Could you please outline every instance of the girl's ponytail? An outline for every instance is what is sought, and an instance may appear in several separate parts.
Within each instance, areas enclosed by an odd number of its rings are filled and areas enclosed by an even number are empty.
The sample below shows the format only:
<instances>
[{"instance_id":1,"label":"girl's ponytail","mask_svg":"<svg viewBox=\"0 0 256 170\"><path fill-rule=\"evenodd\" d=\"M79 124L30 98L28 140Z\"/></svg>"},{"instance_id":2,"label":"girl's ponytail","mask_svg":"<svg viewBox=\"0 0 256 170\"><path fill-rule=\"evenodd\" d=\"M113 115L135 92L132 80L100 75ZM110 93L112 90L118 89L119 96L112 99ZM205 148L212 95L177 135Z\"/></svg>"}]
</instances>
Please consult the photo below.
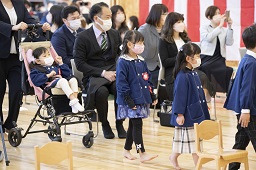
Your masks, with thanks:
<instances>
[{"instance_id":1,"label":"girl's ponytail","mask_svg":"<svg viewBox=\"0 0 256 170\"><path fill-rule=\"evenodd\" d=\"M173 71L173 75L174 79L175 79L177 75L180 70L185 70L187 64L186 57L188 56L192 57L197 54L200 54L201 51L199 46L194 43L189 42L185 44L184 44L180 49L177 55L176 60L175 66Z\"/></svg>"},{"instance_id":2,"label":"girl's ponytail","mask_svg":"<svg viewBox=\"0 0 256 170\"><path fill-rule=\"evenodd\" d=\"M184 51L183 47L181 47L176 57L176 62L174 67L173 74L174 79L176 79L176 77L179 71L186 67L186 55Z\"/></svg>"}]
</instances>

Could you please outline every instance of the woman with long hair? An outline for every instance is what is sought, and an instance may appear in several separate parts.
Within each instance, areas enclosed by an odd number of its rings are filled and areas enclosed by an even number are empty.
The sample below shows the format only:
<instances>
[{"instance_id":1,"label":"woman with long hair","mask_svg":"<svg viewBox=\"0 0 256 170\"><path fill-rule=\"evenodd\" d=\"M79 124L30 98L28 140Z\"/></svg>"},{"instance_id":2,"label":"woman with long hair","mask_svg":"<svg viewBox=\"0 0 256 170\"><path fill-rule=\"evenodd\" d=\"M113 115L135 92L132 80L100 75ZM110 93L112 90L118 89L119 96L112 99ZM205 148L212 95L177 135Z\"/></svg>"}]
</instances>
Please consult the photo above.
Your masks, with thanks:
<instances>
[{"instance_id":1,"label":"woman with long hair","mask_svg":"<svg viewBox=\"0 0 256 170\"><path fill-rule=\"evenodd\" d=\"M144 43L145 45L145 49L143 53L141 55L145 60L146 63L152 75L152 82L156 88L160 65L158 54L158 45L160 37L160 33L165 21L165 19L168 13L168 8L163 4L156 4L152 6L150 11L146 20L146 23L139 27L138 31L141 32L145 39Z\"/></svg>"}]
</instances>

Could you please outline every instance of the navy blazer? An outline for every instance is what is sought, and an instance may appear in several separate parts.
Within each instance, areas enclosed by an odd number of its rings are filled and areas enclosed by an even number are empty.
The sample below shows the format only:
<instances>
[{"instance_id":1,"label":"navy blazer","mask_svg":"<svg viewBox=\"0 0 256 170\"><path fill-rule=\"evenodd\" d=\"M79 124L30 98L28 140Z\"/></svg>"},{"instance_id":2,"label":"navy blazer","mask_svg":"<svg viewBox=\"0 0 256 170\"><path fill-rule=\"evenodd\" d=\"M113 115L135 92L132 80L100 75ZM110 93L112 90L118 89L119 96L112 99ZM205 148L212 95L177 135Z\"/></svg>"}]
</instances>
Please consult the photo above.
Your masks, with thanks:
<instances>
[{"instance_id":1,"label":"navy blazer","mask_svg":"<svg viewBox=\"0 0 256 170\"><path fill-rule=\"evenodd\" d=\"M9 17L1 1L0 2L0 47L1 51L0 58L8 58L10 53L10 49L12 36L14 36L16 44L17 51L18 53L18 32L16 31L12 31L12 26ZM36 20L32 17L31 17L26 8L23 1L19 0L11 0L17 15L17 23L15 24L19 24L20 22L24 22L28 24L35 24L36 22Z\"/></svg>"},{"instance_id":2,"label":"navy blazer","mask_svg":"<svg viewBox=\"0 0 256 170\"><path fill-rule=\"evenodd\" d=\"M225 100L224 108L235 111L237 113L241 113L242 108L243 109L248 109L250 110L250 114L256 116L256 64L256 59L252 56L246 54L242 59L239 65L233 85L229 94L227 97L226 102Z\"/></svg>"},{"instance_id":3,"label":"navy blazer","mask_svg":"<svg viewBox=\"0 0 256 170\"><path fill-rule=\"evenodd\" d=\"M210 117L203 89L197 72L186 69L186 71L183 71L183 70L178 73L176 78L174 82L174 98L172 108L172 116L171 121L170 123L175 126L186 127L193 127L195 123L199 123L203 121L203 120L210 119ZM176 121L178 114L183 114L185 119L184 124L180 126L181 125L178 125Z\"/></svg>"},{"instance_id":4,"label":"navy blazer","mask_svg":"<svg viewBox=\"0 0 256 170\"><path fill-rule=\"evenodd\" d=\"M71 69L71 64L70 59L73 59L73 47L75 42L75 38L76 38L70 31L64 23L59 29L55 31L53 35L52 34L51 42L54 48L58 55L62 57L64 63L68 65ZM80 28L77 30L77 34L85 29Z\"/></svg>"},{"instance_id":5,"label":"navy blazer","mask_svg":"<svg viewBox=\"0 0 256 170\"><path fill-rule=\"evenodd\" d=\"M117 62L116 77L117 100L116 103L119 105L129 105L125 101L126 96L130 96L133 100L135 104L135 105L142 104L148 104L152 103L151 94L153 87L152 83L150 81L150 73L145 62L143 58L139 56L136 60L126 55L122 55Z\"/></svg>"},{"instance_id":6,"label":"navy blazer","mask_svg":"<svg viewBox=\"0 0 256 170\"><path fill-rule=\"evenodd\" d=\"M34 68L31 69L30 76L31 80L35 86L44 88L48 85L45 83L50 82L52 82L51 86L54 87L59 79L58 78L53 80L51 79L53 78L49 78L45 75L51 73L51 71L55 71L56 73L56 75L60 75L64 78L69 78L71 75L71 71L67 65L65 64L61 64L63 65L49 66L45 66L46 70L45 72L41 72L39 69Z\"/></svg>"}]
</instances>

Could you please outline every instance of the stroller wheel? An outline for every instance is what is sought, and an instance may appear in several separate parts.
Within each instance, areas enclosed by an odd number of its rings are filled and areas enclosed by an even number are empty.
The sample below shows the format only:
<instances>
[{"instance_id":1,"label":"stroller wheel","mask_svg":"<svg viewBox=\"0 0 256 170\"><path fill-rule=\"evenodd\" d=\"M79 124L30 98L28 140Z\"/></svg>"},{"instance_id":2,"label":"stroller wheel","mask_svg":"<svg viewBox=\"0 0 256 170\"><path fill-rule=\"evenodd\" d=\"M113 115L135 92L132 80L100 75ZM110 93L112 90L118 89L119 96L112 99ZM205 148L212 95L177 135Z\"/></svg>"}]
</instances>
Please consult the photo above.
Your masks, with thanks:
<instances>
[{"instance_id":1,"label":"stroller wheel","mask_svg":"<svg viewBox=\"0 0 256 170\"><path fill-rule=\"evenodd\" d=\"M48 130L50 130L48 133L48 137L53 141L62 142L61 133L61 131L59 127L58 126L58 130L56 128L54 125L50 125L48 128ZM59 133L57 132L58 131L59 131Z\"/></svg>"},{"instance_id":2,"label":"stroller wheel","mask_svg":"<svg viewBox=\"0 0 256 170\"><path fill-rule=\"evenodd\" d=\"M11 146L15 147L19 146L22 140L21 130L17 128L13 128L9 131L8 138L9 142Z\"/></svg>"},{"instance_id":3,"label":"stroller wheel","mask_svg":"<svg viewBox=\"0 0 256 170\"><path fill-rule=\"evenodd\" d=\"M93 136L90 136L92 135L88 133L88 134L83 137L82 141L83 145L87 148L89 148L93 145L94 141Z\"/></svg>"}]
</instances>

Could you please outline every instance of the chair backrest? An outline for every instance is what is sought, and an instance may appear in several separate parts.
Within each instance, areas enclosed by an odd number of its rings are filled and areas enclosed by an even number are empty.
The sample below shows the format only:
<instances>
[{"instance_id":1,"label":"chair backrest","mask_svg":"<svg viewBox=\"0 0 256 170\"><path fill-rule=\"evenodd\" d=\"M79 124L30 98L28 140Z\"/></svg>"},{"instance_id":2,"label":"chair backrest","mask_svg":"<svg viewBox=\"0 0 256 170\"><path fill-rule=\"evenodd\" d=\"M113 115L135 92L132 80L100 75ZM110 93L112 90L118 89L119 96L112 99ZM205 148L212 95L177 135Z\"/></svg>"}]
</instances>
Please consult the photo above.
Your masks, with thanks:
<instances>
[{"instance_id":1,"label":"chair backrest","mask_svg":"<svg viewBox=\"0 0 256 170\"><path fill-rule=\"evenodd\" d=\"M82 80L83 76L83 73L77 70L77 68L75 64L74 59L69 60L71 61L72 70L72 74L80 80Z\"/></svg>"},{"instance_id":2,"label":"chair backrest","mask_svg":"<svg viewBox=\"0 0 256 170\"><path fill-rule=\"evenodd\" d=\"M68 169L71 170L73 169L73 164L72 147L72 143L70 142L65 143L55 142L49 142L40 148L37 146L34 147L35 155L35 168L36 170L40 170L40 163L44 163L50 165L54 165L59 163L62 161L67 159L68 161Z\"/></svg>"},{"instance_id":3,"label":"chair backrest","mask_svg":"<svg viewBox=\"0 0 256 170\"><path fill-rule=\"evenodd\" d=\"M202 152L200 144L200 140L208 140L212 139L216 136L218 136L218 149L219 153L221 153L223 149L222 133L221 122L220 120L213 121L211 120L206 120L200 123L201 124L195 123L194 126L195 133L196 147L196 151L198 152Z\"/></svg>"}]
</instances>

